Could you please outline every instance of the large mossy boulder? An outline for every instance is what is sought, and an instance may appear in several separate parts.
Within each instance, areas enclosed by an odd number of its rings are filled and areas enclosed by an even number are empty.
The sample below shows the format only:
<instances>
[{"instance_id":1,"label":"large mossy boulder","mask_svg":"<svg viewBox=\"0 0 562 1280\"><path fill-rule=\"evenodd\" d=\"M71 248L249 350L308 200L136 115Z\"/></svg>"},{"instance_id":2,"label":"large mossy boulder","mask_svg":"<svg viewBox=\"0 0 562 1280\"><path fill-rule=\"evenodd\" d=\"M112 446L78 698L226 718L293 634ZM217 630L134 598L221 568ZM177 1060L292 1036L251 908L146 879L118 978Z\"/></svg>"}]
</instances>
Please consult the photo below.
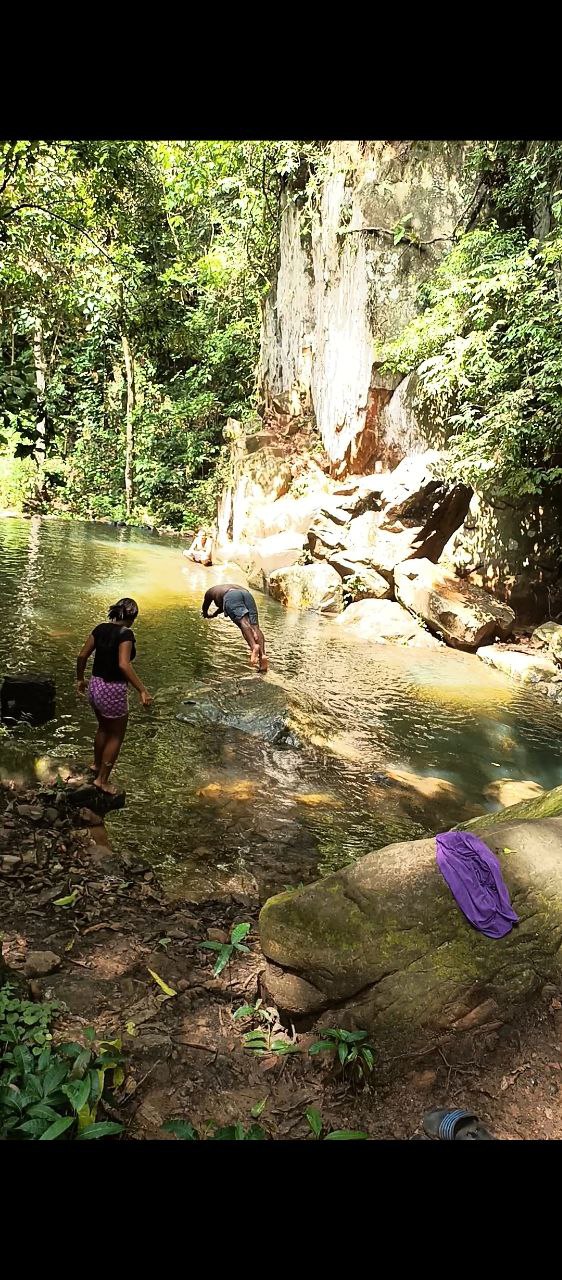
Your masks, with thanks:
<instances>
[{"instance_id":1,"label":"large mossy boulder","mask_svg":"<svg viewBox=\"0 0 562 1280\"><path fill-rule=\"evenodd\" d=\"M268 961L265 980L270 995L281 1007L293 988L291 1012L322 1014L322 1022L367 1029L386 1053L416 1048L437 1036L507 1019L523 999L532 995L548 979L559 975L562 934L562 817L519 821L507 810L486 827L485 842L497 853L520 923L504 939L492 940L473 929L460 910L437 867L434 838L396 843L368 855L339 872L302 889L268 899L260 915L261 946ZM548 806L547 796L526 802L528 812ZM562 809L562 787L554 805Z\"/></svg>"}]
</instances>

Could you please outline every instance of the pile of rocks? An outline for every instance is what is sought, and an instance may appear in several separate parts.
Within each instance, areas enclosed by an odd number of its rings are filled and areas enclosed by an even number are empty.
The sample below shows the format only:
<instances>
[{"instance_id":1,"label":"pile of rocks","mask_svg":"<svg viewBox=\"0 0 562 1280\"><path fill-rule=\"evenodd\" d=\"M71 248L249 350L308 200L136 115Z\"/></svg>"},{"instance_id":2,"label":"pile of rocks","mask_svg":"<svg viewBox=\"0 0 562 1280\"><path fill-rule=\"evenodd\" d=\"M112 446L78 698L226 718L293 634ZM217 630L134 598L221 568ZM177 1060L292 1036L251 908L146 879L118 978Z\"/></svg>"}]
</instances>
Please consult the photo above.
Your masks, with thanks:
<instances>
[{"instance_id":1,"label":"pile of rocks","mask_svg":"<svg viewBox=\"0 0 562 1280\"><path fill-rule=\"evenodd\" d=\"M435 646L436 637L455 647L475 651L480 645L510 636L515 619L513 611L490 595L437 564L448 542L463 522L468 511L472 492L467 486L445 482L441 474L441 454L430 449L404 459L392 473L359 476L316 495L297 500L298 511L291 511L296 525L287 527L289 497L285 495L271 504L270 534L254 542L249 555L239 559L249 585L265 591L287 607L339 615L338 624L355 636L375 642ZM282 517L274 509L283 505Z\"/></svg>"}]
</instances>

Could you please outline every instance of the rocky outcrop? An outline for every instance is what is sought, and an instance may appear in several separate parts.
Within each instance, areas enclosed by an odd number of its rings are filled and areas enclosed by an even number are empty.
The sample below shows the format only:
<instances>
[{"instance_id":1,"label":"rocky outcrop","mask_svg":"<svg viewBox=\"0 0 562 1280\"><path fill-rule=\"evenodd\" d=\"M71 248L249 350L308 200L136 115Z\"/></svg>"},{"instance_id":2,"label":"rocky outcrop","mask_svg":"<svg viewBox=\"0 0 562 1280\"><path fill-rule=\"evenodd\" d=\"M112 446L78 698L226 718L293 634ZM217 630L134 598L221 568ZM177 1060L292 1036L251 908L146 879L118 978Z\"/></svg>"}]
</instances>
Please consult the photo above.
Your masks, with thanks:
<instances>
[{"instance_id":1,"label":"rocky outcrop","mask_svg":"<svg viewBox=\"0 0 562 1280\"><path fill-rule=\"evenodd\" d=\"M281 231L277 272L264 306L258 382L266 425L273 406L299 418L305 414L316 426L333 475L385 473L410 456L429 448L447 448L447 433L424 415L416 401L418 373L400 379L380 365L381 346L398 334L417 312L419 285L430 279L442 257L453 245L456 231L468 226L477 198L477 181L466 179L465 161L471 142L421 142L339 141L328 143L313 179L314 197L309 199L302 163L295 178L288 177L281 208ZM560 498L546 503L535 495L516 504L497 501L491 484L486 492L471 495L469 518L452 524L445 555L453 568L476 568L476 584L491 591L514 609L518 623L528 625L562 612L562 586L559 563ZM434 546L417 553L436 562L445 548ZM464 504L466 489L454 499Z\"/></svg>"},{"instance_id":2,"label":"rocky outcrop","mask_svg":"<svg viewBox=\"0 0 562 1280\"><path fill-rule=\"evenodd\" d=\"M345 560L345 556L335 560L330 560L330 564L342 575L345 595L348 603L354 603L361 600L371 599L380 600L389 600L392 594L392 590L387 580L375 571L360 564Z\"/></svg>"},{"instance_id":3,"label":"rocky outcrop","mask_svg":"<svg viewBox=\"0 0 562 1280\"><path fill-rule=\"evenodd\" d=\"M405 563L394 571L395 589L398 600L427 624L432 631L442 635L446 642L456 648L475 651L479 646L491 641L498 635L505 639L513 629L514 615L511 609L495 600L489 593L455 577L451 572L426 560L417 560Z\"/></svg>"},{"instance_id":4,"label":"rocky outcrop","mask_svg":"<svg viewBox=\"0 0 562 1280\"><path fill-rule=\"evenodd\" d=\"M562 680L559 670L554 662L548 658L547 653L538 653L529 647L512 647L500 645L491 645L478 651L478 656L489 665L526 684L537 684L558 678Z\"/></svg>"},{"instance_id":5,"label":"rocky outcrop","mask_svg":"<svg viewBox=\"0 0 562 1280\"><path fill-rule=\"evenodd\" d=\"M311 886L270 898L260 914L260 943L268 960L267 983L270 997L289 1012L302 1012L303 991L310 1006L327 1024L366 1028L387 1056L394 1051L412 1050L441 1035L503 1021L550 977L560 974L559 950L562 940L562 818L548 818L539 823L515 820L513 811L505 810L497 832L498 815L492 816L485 842L497 853L520 924L501 940L490 940L473 929L460 911L437 867L434 839L403 842L387 846ZM286 980L287 973L307 984L297 991L294 1010ZM544 804L543 798L526 804Z\"/></svg>"},{"instance_id":6,"label":"rocky outcrop","mask_svg":"<svg viewBox=\"0 0 562 1280\"><path fill-rule=\"evenodd\" d=\"M323 613L339 613L343 608L343 591L341 576L327 564L320 563L308 565L295 565L288 569L280 569L269 575L269 594L276 600L290 608L313 610Z\"/></svg>"},{"instance_id":7,"label":"rocky outcrop","mask_svg":"<svg viewBox=\"0 0 562 1280\"><path fill-rule=\"evenodd\" d=\"M397 426L383 416L400 380L382 372L374 356L375 340L394 336L415 313L417 290L446 251L468 198L462 176L466 142L372 142L336 141L326 147L324 174L316 209L303 208L303 193L288 189L282 210L278 275L265 302L258 384L266 407L283 395L295 413L311 409L334 470L362 473L395 464L405 454L396 450ZM404 217L417 243L410 243L407 236L394 245L393 229ZM306 224L312 216L311 235Z\"/></svg>"},{"instance_id":8,"label":"rocky outcrop","mask_svg":"<svg viewBox=\"0 0 562 1280\"><path fill-rule=\"evenodd\" d=\"M530 640L524 643L499 644L485 647L478 651L477 656L491 666L501 671L523 685L527 685L558 703L562 704L562 626L553 622L548 622L535 629Z\"/></svg>"},{"instance_id":9,"label":"rocky outcrop","mask_svg":"<svg viewBox=\"0 0 562 1280\"><path fill-rule=\"evenodd\" d=\"M318 559L326 559L336 567L342 555L383 575L392 584L395 566L410 558L424 558L437 561L452 534L462 522L469 507L471 490L462 485L449 485L438 477L440 454L429 450L403 461L390 475L378 479L373 476L370 490L358 485L354 502L351 497L344 501L336 494L324 503L308 531L308 543L311 554Z\"/></svg>"},{"instance_id":10,"label":"rocky outcrop","mask_svg":"<svg viewBox=\"0 0 562 1280\"><path fill-rule=\"evenodd\" d=\"M293 531L289 531L255 541L248 559L244 564L249 586L267 592L271 573L279 569L289 568L299 560L302 555L306 543L303 535Z\"/></svg>"},{"instance_id":11,"label":"rocky outcrop","mask_svg":"<svg viewBox=\"0 0 562 1280\"><path fill-rule=\"evenodd\" d=\"M558 666L562 666L562 626L554 622L550 621L535 629L532 637L533 645L540 650L546 650L549 656Z\"/></svg>"},{"instance_id":12,"label":"rocky outcrop","mask_svg":"<svg viewBox=\"0 0 562 1280\"><path fill-rule=\"evenodd\" d=\"M393 644L427 648L432 647L439 648L439 642L396 602L378 599L365 599L350 605L336 621L341 634L380 645Z\"/></svg>"}]
</instances>

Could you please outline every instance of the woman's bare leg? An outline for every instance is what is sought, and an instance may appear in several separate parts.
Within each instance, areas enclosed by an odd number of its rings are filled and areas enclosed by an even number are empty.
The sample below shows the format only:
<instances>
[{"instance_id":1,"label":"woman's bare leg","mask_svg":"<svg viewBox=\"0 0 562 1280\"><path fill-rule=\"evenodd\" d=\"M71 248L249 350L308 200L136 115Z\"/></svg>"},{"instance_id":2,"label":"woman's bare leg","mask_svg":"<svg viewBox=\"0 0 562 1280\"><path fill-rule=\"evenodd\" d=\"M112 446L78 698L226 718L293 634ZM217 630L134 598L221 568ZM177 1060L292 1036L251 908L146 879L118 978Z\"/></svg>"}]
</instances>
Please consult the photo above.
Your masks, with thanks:
<instances>
[{"instance_id":1,"label":"woman's bare leg","mask_svg":"<svg viewBox=\"0 0 562 1280\"><path fill-rule=\"evenodd\" d=\"M98 724L98 728L95 735L94 742L94 760L93 771L96 777L98 776L101 768L106 740L107 732L104 726L106 723L98 711L94 708Z\"/></svg>"},{"instance_id":2,"label":"woman's bare leg","mask_svg":"<svg viewBox=\"0 0 562 1280\"><path fill-rule=\"evenodd\" d=\"M128 721L128 715L110 719L102 717L101 721L106 735L100 770L94 784L102 790L113 794L117 794L117 789L109 785L109 776L118 758L125 734Z\"/></svg>"}]
</instances>

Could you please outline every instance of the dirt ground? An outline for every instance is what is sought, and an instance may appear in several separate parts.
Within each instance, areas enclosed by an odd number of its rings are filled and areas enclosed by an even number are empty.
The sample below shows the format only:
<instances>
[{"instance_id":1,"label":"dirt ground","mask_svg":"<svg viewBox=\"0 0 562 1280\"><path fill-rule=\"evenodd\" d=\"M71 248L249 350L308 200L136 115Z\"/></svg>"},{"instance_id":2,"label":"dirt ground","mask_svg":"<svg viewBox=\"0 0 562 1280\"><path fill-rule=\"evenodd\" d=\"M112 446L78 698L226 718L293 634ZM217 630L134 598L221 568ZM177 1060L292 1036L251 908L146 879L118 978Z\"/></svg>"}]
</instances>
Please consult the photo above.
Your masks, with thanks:
<instances>
[{"instance_id":1,"label":"dirt ground","mask_svg":"<svg viewBox=\"0 0 562 1280\"><path fill-rule=\"evenodd\" d=\"M177 1140L161 1127L172 1116L187 1119L202 1133L210 1125L252 1124L251 1110L264 1102L259 1123L273 1140L314 1140L304 1113L311 1106L321 1111L325 1129L361 1129L372 1139L408 1139L420 1132L423 1112L433 1106L471 1107L498 1139L562 1139L562 991L548 985L514 1025L481 1027L461 1040L447 1039L415 1056L384 1060L378 1054L368 1089L342 1084L328 1059L307 1054L316 1032L284 1025L277 1035L298 1045L299 1053L257 1055L243 1046L243 1036L255 1023L233 1018L234 1009L259 998L263 958L259 948L256 907L242 896L195 905L167 898L146 864L110 852L104 826L88 810L71 817L61 789L16 794L4 789L0 801L0 925L3 961L17 980L28 983L34 999L59 999L66 1006L56 1025L56 1038L79 1040L89 1025L106 1038L121 1036L128 1061L125 1082L105 1108L110 1117L124 1121L129 1140ZM240 955L217 979L212 975L214 955L199 948L203 940L225 941L234 923L249 922L249 955ZM23 975L30 952L54 952L53 971L41 976ZM175 994L167 996L149 970L156 974ZM55 900L75 893L68 906L55 906Z\"/></svg>"}]
</instances>

